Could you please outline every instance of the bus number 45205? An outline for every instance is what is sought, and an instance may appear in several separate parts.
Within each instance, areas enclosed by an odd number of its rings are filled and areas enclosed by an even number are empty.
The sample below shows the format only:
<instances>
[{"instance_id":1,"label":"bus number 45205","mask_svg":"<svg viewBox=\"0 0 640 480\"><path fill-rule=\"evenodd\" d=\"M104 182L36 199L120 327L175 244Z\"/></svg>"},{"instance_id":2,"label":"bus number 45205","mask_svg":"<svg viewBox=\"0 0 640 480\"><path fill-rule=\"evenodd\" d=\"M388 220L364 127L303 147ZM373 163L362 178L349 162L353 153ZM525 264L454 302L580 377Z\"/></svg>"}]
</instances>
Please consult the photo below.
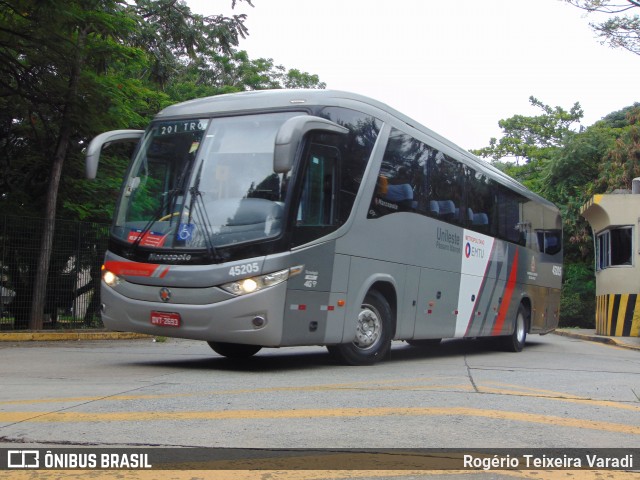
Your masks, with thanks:
<instances>
[{"instance_id":1,"label":"bus number 45205","mask_svg":"<svg viewBox=\"0 0 640 480\"><path fill-rule=\"evenodd\" d=\"M251 274L258 273L260 269L259 264L256 262L241 265L237 265L230 268L229 273L230 276L236 276L247 275Z\"/></svg>"}]
</instances>

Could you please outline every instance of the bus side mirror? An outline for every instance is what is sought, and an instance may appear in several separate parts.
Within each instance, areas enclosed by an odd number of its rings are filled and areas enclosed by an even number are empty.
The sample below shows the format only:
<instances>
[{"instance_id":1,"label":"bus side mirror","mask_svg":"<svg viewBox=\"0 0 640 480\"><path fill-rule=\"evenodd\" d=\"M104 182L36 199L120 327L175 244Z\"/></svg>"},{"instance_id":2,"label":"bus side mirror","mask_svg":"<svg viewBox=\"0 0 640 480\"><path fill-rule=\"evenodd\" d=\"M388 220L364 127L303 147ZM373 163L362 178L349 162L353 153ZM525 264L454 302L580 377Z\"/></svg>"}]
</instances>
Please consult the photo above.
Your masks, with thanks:
<instances>
[{"instance_id":1,"label":"bus side mirror","mask_svg":"<svg viewBox=\"0 0 640 480\"><path fill-rule=\"evenodd\" d=\"M145 132L142 130L115 130L100 134L92 140L86 150L85 165L86 177L89 179L95 179L97 172L99 160L102 148L108 146L112 143L131 142L138 142Z\"/></svg>"},{"instance_id":2,"label":"bus side mirror","mask_svg":"<svg viewBox=\"0 0 640 480\"><path fill-rule=\"evenodd\" d=\"M293 117L284 122L277 132L275 142L273 168L275 173L286 173L292 169L294 158L303 137L306 133L315 130L326 132L342 134L347 134L349 130L329 120L320 117L305 115Z\"/></svg>"}]
</instances>

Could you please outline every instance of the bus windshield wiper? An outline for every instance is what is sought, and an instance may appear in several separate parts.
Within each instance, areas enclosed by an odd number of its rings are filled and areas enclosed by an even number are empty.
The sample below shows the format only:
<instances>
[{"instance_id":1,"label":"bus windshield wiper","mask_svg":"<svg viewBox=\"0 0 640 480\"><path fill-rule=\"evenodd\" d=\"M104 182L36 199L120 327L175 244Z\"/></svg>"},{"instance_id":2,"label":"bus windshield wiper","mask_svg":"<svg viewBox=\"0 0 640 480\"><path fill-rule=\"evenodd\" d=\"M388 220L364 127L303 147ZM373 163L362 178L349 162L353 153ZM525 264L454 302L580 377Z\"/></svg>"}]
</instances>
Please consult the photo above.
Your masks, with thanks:
<instances>
[{"instance_id":1,"label":"bus windshield wiper","mask_svg":"<svg viewBox=\"0 0 640 480\"><path fill-rule=\"evenodd\" d=\"M188 172L193 164L193 162L186 162L178 177L177 186L163 194L164 199L153 213L150 218L132 244L131 251L135 252L140 245L144 237L158 220L163 217L163 213L167 211L170 212L169 221L169 227L171 228L173 221L173 214L176 210L179 196L185 192L186 186L185 184L188 177Z\"/></svg>"},{"instance_id":2,"label":"bus windshield wiper","mask_svg":"<svg viewBox=\"0 0 640 480\"><path fill-rule=\"evenodd\" d=\"M202 193L199 189L204 160L202 160L199 166L193 185L189 190L190 196L190 202L188 214L188 223L191 223L192 216L195 216L200 222L202 226L204 241L209 256L212 261L219 261L219 257L211 237L211 232L213 229L202 197Z\"/></svg>"},{"instance_id":3,"label":"bus windshield wiper","mask_svg":"<svg viewBox=\"0 0 640 480\"><path fill-rule=\"evenodd\" d=\"M152 227L162 216L163 212L166 212L166 207L170 205L172 207L168 211L173 211L177 202L178 193L180 192L180 189L174 189L166 192L162 195L165 197L158 207L153 213L134 241L131 246L131 251L135 252L140 245L145 235L150 231ZM169 223L170 227L174 217L170 214Z\"/></svg>"}]
</instances>

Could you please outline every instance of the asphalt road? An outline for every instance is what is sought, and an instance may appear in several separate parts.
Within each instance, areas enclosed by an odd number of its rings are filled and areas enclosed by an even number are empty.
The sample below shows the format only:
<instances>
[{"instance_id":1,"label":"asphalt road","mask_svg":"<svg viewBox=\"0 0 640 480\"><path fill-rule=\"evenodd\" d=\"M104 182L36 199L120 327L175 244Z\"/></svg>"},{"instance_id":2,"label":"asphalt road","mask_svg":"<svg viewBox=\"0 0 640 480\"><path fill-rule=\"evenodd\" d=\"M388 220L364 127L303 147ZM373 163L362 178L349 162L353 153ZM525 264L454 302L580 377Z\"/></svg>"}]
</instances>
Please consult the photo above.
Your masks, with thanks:
<instances>
[{"instance_id":1,"label":"asphalt road","mask_svg":"<svg viewBox=\"0 0 640 480\"><path fill-rule=\"evenodd\" d=\"M389 359L372 367L347 367L336 364L322 347L266 349L248 361L232 361L218 356L203 342L180 340L153 343L152 339L112 341L34 342L0 344L0 447L140 447L149 446L273 448L563 448L640 448L640 352L567 337L552 335L530 337L523 353L498 352L489 341L448 341L426 350L395 342Z\"/></svg>"}]
</instances>

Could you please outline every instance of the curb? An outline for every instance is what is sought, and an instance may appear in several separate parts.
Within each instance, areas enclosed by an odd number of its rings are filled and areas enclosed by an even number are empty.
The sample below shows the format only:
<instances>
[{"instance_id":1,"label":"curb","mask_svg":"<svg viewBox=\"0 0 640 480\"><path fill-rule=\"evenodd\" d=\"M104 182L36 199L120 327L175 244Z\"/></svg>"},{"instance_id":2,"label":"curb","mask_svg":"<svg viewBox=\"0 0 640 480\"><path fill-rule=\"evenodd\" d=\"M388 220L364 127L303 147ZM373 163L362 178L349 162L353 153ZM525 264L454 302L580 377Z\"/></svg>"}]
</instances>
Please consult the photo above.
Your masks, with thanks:
<instances>
[{"instance_id":1,"label":"curb","mask_svg":"<svg viewBox=\"0 0 640 480\"><path fill-rule=\"evenodd\" d=\"M35 331L33 332L15 332L0 333L0 342L51 341L109 340L123 340L152 338L153 335L142 334L127 332L93 331L66 331L62 332L42 331ZM583 340L596 342L633 350L640 351L640 343L635 344L619 339L625 337L609 337L579 333L565 330L554 330L554 334Z\"/></svg>"},{"instance_id":2,"label":"curb","mask_svg":"<svg viewBox=\"0 0 640 480\"><path fill-rule=\"evenodd\" d=\"M565 330L556 330L552 332L557 335L569 337L584 340L596 342L619 347L633 350L640 351L640 344L636 345L620 339L626 337L610 337L578 333Z\"/></svg>"},{"instance_id":3,"label":"curb","mask_svg":"<svg viewBox=\"0 0 640 480\"><path fill-rule=\"evenodd\" d=\"M89 340L113 340L150 338L150 335L125 332L89 331L70 331L60 332L38 331L32 332L16 332L0 333L0 342L48 341L66 341Z\"/></svg>"}]
</instances>

